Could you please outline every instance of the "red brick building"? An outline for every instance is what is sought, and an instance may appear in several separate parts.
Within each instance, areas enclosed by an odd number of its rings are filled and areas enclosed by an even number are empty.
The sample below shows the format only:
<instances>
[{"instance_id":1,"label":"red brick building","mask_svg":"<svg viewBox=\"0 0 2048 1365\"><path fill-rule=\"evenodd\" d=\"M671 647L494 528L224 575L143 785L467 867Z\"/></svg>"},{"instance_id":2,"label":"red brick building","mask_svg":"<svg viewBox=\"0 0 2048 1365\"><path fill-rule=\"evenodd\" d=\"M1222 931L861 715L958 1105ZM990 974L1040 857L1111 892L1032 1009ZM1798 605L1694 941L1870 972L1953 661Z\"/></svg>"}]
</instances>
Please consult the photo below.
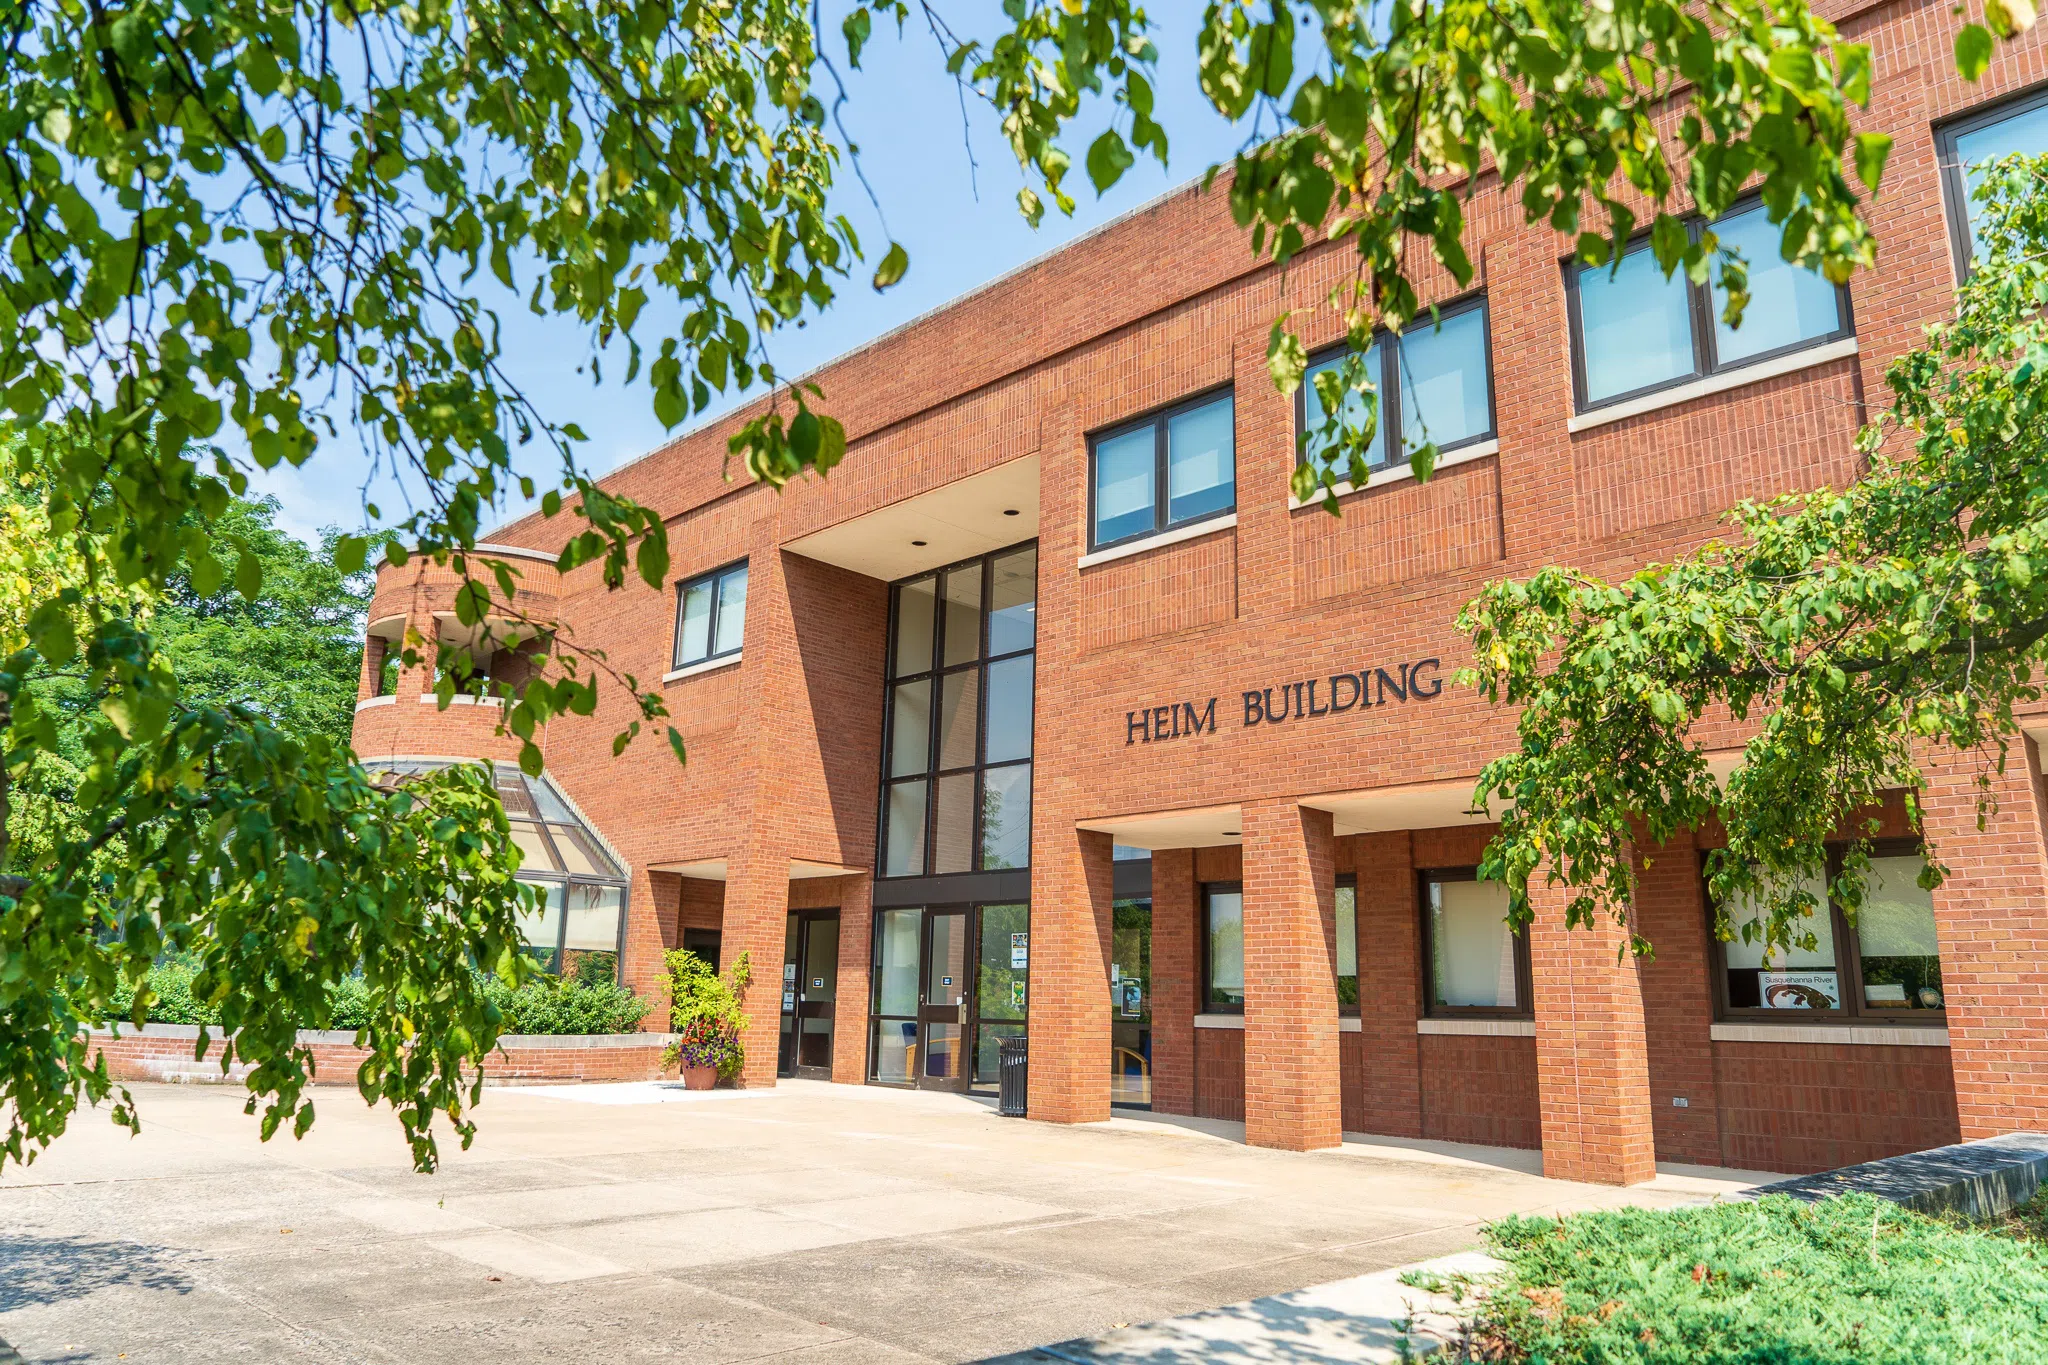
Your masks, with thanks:
<instances>
[{"instance_id":1,"label":"red brick building","mask_svg":"<svg viewBox=\"0 0 2048 1365\"><path fill-rule=\"evenodd\" d=\"M1954 76L1947 6L1832 4L1847 35L1874 45L1880 75L1865 124L1896 136L1884 194L1869 207L1882 257L1842 291L1778 265L1759 213L1717 225L1751 248L1757 302L1740 334L1718 327L1712 297L1626 259L1618 274L1574 272L1561 241L1483 189L1469 208L1479 276L1468 291L1432 281L1445 322L1375 343L1387 396L1379 472L1332 517L1287 498L1302 410L1266 377L1266 332L1278 311L1312 305L1353 268L1342 250L1310 251L1285 274L1255 263L1220 194L1184 189L842 359L815 376L850 436L843 466L782 493L725 478L726 422L685 436L606 480L667 516L677 591L607 591L588 568L558 579L551 560L577 523L527 518L491 538L523 576L524 606L661 690L690 751L681 769L657 737L610 756L628 705L613 687L594 718L557 720L542 738L552 785L518 799L569 809L528 852L571 900L532 932L544 955L616 951L625 981L655 991L663 949L683 945L755 965L747 1083L806 1073L853 1084L989 1085L999 1040L1029 1030L1032 1116L1097 1121L1119 1102L1244 1121L1250 1143L1305 1150L1356 1132L1541 1148L1553 1175L1631 1183L1659 1159L1800 1172L2048 1122L2048 812L2032 740L1980 831L1966 769L1936 759L1922 801L1953 877L1932 898L1912 885L1919 844L1896 813L1878 900L1853 929L1838 914L1790 961L1714 941L1699 869L1711 832L1644 851L1639 915L1656 957L1617 966L1614 939L1541 915L1525 942L1506 934L1498 889L1471 879L1490 826L1466 806L1480 765L1513 743L1512 719L1451 682L1466 650L1453 618L1485 581L1562 561L1610 576L1702 541L1736 500L1855 479L1854 434L1882 390L1883 367L1946 310L1969 239L1962 164L2014 146L2048 148L2042 41L2004 50L1980 87ZM365 759L512 757L488 699L435 709L425 675L391 676L373 646L355 736ZM381 576L372 641L455 631L449 574L414 566ZM1446 451L1429 484L1409 478L1402 443L1429 437ZM587 887L611 865L629 881L624 910ZM492 673L516 676L517 641L499 640Z\"/></svg>"}]
</instances>

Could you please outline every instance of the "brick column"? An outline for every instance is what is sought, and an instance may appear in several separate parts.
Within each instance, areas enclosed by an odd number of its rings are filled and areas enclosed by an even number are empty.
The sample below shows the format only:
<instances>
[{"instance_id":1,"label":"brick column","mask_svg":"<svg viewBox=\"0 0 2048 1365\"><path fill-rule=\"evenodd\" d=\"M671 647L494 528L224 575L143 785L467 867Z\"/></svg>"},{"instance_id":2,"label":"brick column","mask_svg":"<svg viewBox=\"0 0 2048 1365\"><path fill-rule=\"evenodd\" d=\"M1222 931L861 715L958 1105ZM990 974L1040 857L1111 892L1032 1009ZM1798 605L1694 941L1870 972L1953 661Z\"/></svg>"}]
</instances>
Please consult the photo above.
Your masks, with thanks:
<instances>
[{"instance_id":1,"label":"brick column","mask_svg":"<svg viewBox=\"0 0 2048 1365\"><path fill-rule=\"evenodd\" d=\"M1567 929L1564 921L1570 888L1539 885L1540 869L1529 885L1535 913L1530 932L1544 1175L1554 1178L1618 1185L1640 1184L1656 1175L1641 973L1633 956L1616 957L1626 946L1626 933L1603 914L1593 929Z\"/></svg>"},{"instance_id":2,"label":"brick column","mask_svg":"<svg viewBox=\"0 0 2048 1365\"><path fill-rule=\"evenodd\" d=\"M1067 1123L1104 1121L1110 1117L1110 1023L1108 971L1113 913L1113 841L1109 834L1078 830L1041 815L1043 833L1034 840L1028 1006L1029 1065L1028 1114L1030 1118Z\"/></svg>"},{"instance_id":3,"label":"brick column","mask_svg":"<svg viewBox=\"0 0 2048 1365\"><path fill-rule=\"evenodd\" d=\"M872 936L872 878L866 874L841 878L837 993L835 1003L832 1078L837 1083L860 1084L866 1079Z\"/></svg>"},{"instance_id":4,"label":"brick column","mask_svg":"<svg viewBox=\"0 0 2048 1365\"><path fill-rule=\"evenodd\" d=\"M1713 1012L1705 898L1700 873L1700 856L1689 831L1660 846L1638 845L1636 910L1641 933L1653 944L1654 956L1642 964L1645 1037L1657 1156L1666 1160L1718 1165L1723 1159L1711 1032Z\"/></svg>"},{"instance_id":5,"label":"brick column","mask_svg":"<svg viewBox=\"0 0 2048 1365\"><path fill-rule=\"evenodd\" d=\"M782 974L789 908L788 859L751 847L728 859L720 951L727 973L745 952L750 958L751 982L744 1007L748 1020L744 1035L746 1058L740 1084L748 1088L773 1087L777 1072Z\"/></svg>"},{"instance_id":6,"label":"brick column","mask_svg":"<svg viewBox=\"0 0 2048 1365\"><path fill-rule=\"evenodd\" d=\"M1409 832L1361 835L1355 839L1356 859L1361 1041L1364 1059L1364 1132L1401 1137L1422 1137L1420 1045L1415 1022L1421 1017L1419 907Z\"/></svg>"},{"instance_id":7,"label":"brick column","mask_svg":"<svg viewBox=\"0 0 2048 1365\"><path fill-rule=\"evenodd\" d=\"M1335 985L1334 852L1331 814L1281 799L1243 805L1246 1139L1251 1145L1302 1151L1338 1146L1342 1141L1339 1025Z\"/></svg>"},{"instance_id":8,"label":"brick column","mask_svg":"<svg viewBox=\"0 0 2048 1365\"><path fill-rule=\"evenodd\" d=\"M1190 1116L1194 1111L1194 1016L1198 1009L1199 913L1193 849L1157 850L1152 857L1152 1106L1156 1112Z\"/></svg>"},{"instance_id":9,"label":"brick column","mask_svg":"<svg viewBox=\"0 0 2048 1365\"><path fill-rule=\"evenodd\" d=\"M1979 828L1974 760L1945 752L1928 765L1922 801L1925 833L1949 875L1934 897L1941 975L1961 1136L1966 1140L2048 1127L2048 845L2042 828L2048 805L2038 773L2040 757L2031 739L2009 756L2005 772L1993 776L1990 794L1998 802Z\"/></svg>"}]
</instances>

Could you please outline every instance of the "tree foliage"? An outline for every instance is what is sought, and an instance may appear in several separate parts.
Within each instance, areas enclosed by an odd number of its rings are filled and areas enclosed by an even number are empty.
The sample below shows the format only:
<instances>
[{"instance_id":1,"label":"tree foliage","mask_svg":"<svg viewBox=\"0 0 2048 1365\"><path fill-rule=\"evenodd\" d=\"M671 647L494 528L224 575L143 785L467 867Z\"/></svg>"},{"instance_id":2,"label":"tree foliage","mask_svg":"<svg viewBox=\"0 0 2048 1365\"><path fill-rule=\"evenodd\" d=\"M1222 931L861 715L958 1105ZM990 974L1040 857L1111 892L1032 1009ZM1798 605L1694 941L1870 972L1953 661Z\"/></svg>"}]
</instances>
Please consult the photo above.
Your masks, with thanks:
<instances>
[{"instance_id":1,"label":"tree foliage","mask_svg":"<svg viewBox=\"0 0 2048 1365\"><path fill-rule=\"evenodd\" d=\"M1093 96L1116 112L1082 159L1099 192L1144 154L1166 158L1147 17L1131 0L1005 0L993 37L957 37L927 0L852 3L832 36L800 0L369 0L0 0L0 416L14 431L6 472L36 493L48 565L19 564L16 633L0 666L1 808L68 761L75 817L12 849L0 887L0 1096L10 1103L3 1155L18 1158L109 1085L86 1066L78 1033L164 948L193 953L273 1126L311 1121L289 1028L319 1022L328 983L363 962L379 995L364 1091L398 1104L424 1163L435 1110L467 1124L461 1067L482 1061L498 1023L465 964L515 961L513 850L485 782L456 769L401 784L371 780L331 735L223 686L194 645L237 593L253 613L278 565L236 516L252 470L307 462L345 431L421 495L405 516L364 509L392 538L345 535L332 548L339 575L424 553L467 577L454 605L463 625L512 616L517 567L474 551L484 519L514 490L577 522L558 565L665 588L670 555L659 513L591 483L573 458L582 433L536 410L506 374L493 299L508 293L576 338L592 367L615 344L657 416L671 427L754 385L770 392L737 423L728 449L744 476L776 485L836 465L847 439L824 394L777 374L766 341L828 306L863 254L833 196L845 155L828 104L839 54L857 64L880 19L936 33L950 71L999 124L1026 175L1020 210L1070 209L1068 132ZM1464 202L1496 188L1602 261L1644 223L1667 270L1719 271L1739 313L1743 264L1677 229L1682 209L1713 215L1759 184L1787 256L1838 278L1872 257L1858 196L1879 181L1887 143L1851 130L1850 110L1868 95L1871 58L1798 0L1385 0L1212 0L1204 12L1198 78L1212 105L1252 133L1227 190L1255 251L1284 265L1320 235L1355 253L1356 277L1327 300L1353 341L1419 316L1421 251L1460 282L1472 275ZM600 680L635 699L618 747L667 717L659 694L562 631L501 714L531 772L550 716L594 713ZM1357 364L1322 379L1333 459L1295 471L1303 495L1360 473L1371 429L1347 429L1341 390L1371 391ZM1291 392L1303 375L1299 320L1279 318L1269 355L1275 383ZM545 490L513 472L513 449L535 440L560 451L562 475ZM1971 23L1957 46L1966 75L1982 71L1992 39ZM868 278L884 289L910 266L892 242ZM91 705L64 713L44 685L59 674ZM2018 0L1992 0L1991 26L2008 33L2024 18ZM445 704L466 661L441 649ZM646 337L654 302L673 325Z\"/></svg>"},{"instance_id":2,"label":"tree foliage","mask_svg":"<svg viewBox=\"0 0 2048 1365\"><path fill-rule=\"evenodd\" d=\"M2019 736L2015 709L2039 700L2048 644L2048 318L2048 157L1998 162L1980 188L1980 252L1949 319L1887 368L1892 407L1858 438L1870 471L1850 487L1744 503L1730 515L1732 535L1615 584L1562 566L1491 586L1462 616L1477 646L1473 676L1489 699L1521 705L1519 750L1487 765L1480 797L1510 804L1486 867L1512 888L1516 918L1527 920L1529 876L1571 884L1570 921L1587 924L1603 909L1625 920L1633 886L1632 840L1657 841L1718 815L1729 837L1708 863L1723 938L1733 933L1725 907L1743 902L1770 909L1741 930L1779 947L1813 941L1802 917L1818 907L1801 880L1825 875L1825 847L1850 811L1922 782L1922 759L1934 745L1976 754L1985 794ZM1863 898L1873 824L1852 825L1850 850L1832 891L1852 914ZM1701 730L1727 717L1749 728L1737 770L1717 783ZM1925 875L1930 886L1943 875L1937 856Z\"/></svg>"}]
</instances>

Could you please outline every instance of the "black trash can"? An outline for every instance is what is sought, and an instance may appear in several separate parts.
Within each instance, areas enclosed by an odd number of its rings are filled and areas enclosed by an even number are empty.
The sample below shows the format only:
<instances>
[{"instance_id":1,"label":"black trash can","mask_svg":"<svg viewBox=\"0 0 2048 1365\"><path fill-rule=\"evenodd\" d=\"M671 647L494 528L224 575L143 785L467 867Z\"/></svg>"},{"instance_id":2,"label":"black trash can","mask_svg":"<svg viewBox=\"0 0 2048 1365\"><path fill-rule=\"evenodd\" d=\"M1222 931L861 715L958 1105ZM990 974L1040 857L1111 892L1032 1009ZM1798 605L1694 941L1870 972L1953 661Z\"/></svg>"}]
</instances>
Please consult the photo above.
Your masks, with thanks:
<instances>
[{"instance_id":1,"label":"black trash can","mask_svg":"<svg viewBox=\"0 0 2048 1365\"><path fill-rule=\"evenodd\" d=\"M1021 1035L1001 1039L999 1043L999 1115L1006 1117L1025 1117L1027 1105L1027 1039Z\"/></svg>"}]
</instances>

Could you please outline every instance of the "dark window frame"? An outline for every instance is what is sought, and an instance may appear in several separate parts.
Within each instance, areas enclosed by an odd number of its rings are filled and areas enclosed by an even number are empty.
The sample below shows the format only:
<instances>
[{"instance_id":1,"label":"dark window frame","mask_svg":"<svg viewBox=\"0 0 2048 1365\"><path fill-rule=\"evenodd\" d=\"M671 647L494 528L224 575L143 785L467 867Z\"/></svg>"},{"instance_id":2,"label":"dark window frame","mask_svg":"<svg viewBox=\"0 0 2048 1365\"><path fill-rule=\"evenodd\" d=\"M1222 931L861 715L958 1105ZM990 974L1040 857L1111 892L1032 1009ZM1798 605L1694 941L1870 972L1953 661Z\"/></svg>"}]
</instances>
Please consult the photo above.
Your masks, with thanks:
<instances>
[{"instance_id":1,"label":"dark window frame","mask_svg":"<svg viewBox=\"0 0 2048 1365\"><path fill-rule=\"evenodd\" d=\"M1026 549L1037 550L1039 542L1034 538L913 574L890 584L885 636L885 654L881 704L883 714L874 875L878 881L907 881L915 878L1029 870L1029 830L1026 835L1027 863L1021 868L984 868L982 863L988 773L1035 765L1036 627L1030 646L990 655L989 608L996 562ZM985 759L989 696L988 671L992 665L1028 656L1033 658L1034 744L1030 756L990 763ZM943 777L973 776L976 797L971 840L971 867L963 872L940 873L929 870L934 866L938 812L937 787ZM943 579L949 572L977 564L981 566L981 597L978 612L979 636L975 658L956 664L945 664ZM972 763L946 768L939 767L939 727L942 716L944 679L971 671L979 676ZM919 782L926 786L922 867L915 872L886 873L889 797L893 787ZM926 765L920 773L890 776L889 766L894 746L894 693L899 684L930 681ZM896 673L896 641L903 589L929 579L935 584L931 663L925 669ZM1038 809L1032 800L1032 819L1035 824ZM1037 591L1037 572L1034 568L1034 604Z\"/></svg>"},{"instance_id":2,"label":"dark window frame","mask_svg":"<svg viewBox=\"0 0 2048 1365\"><path fill-rule=\"evenodd\" d=\"M1856 335L1850 292L1846 285L1834 285L1840 325L1833 332L1797 341L1726 364L1717 356L1711 276L1707 283L1695 283L1677 271L1686 293L1693 349L1693 370L1684 374L1591 402L1588 397L1587 370L1579 283L1585 273L1612 270L1618 262L1590 266L1570 255L1562 260L1571 355L1574 415L1585 415L1708 379L1737 373L1802 351L1819 348ZM1760 205L1760 195L1749 195L1737 201L1715 222L1727 220ZM1684 221L1689 240L1696 241L1712 225L1702 217L1690 216ZM1623 258L1649 248L1648 230L1632 236L1622 251Z\"/></svg>"},{"instance_id":3,"label":"dark window frame","mask_svg":"<svg viewBox=\"0 0 2048 1365\"><path fill-rule=\"evenodd\" d=\"M1139 543L1174 530L1199 526L1235 515L1237 510L1236 421L1234 384L1227 383L1093 432L1088 437L1086 516L1087 541L1089 553ZM1170 419L1224 400L1231 404L1232 458L1232 498L1229 506L1177 522L1170 519L1170 457L1168 433ZM1100 444L1148 427L1154 430L1154 486L1152 527L1108 541L1097 540L1097 454Z\"/></svg>"},{"instance_id":4,"label":"dark window frame","mask_svg":"<svg viewBox=\"0 0 2048 1365\"><path fill-rule=\"evenodd\" d=\"M1358 879L1355 873L1346 873L1337 875L1334 888L1338 890L1348 888L1352 890L1354 903L1353 937L1354 961L1360 986L1360 1000L1362 1004L1364 977L1362 965L1364 959L1363 944L1359 931L1359 920L1357 896ZM1340 995L1338 1003L1339 1018L1356 1018L1361 1016L1361 1003L1344 1004ZM1335 926L1335 902L1333 893L1333 930ZM1333 970L1333 976L1341 976ZM1333 959L1333 968L1337 965Z\"/></svg>"},{"instance_id":5,"label":"dark window frame","mask_svg":"<svg viewBox=\"0 0 2048 1365\"><path fill-rule=\"evenodd\" d=\"M719 620L722 608L720 588L723 580L737 571L749 570L750 558L741 558L718 568L677 581L676 590L676 604L672 651L672 670L695 667L742 654L744 641L744 621L741 642L730 649L721 651L716 648ZM707 654L702 658L686 660L682 657L683 607L690 588L709 582L711 589L711 612L707 627Z\"/></svg>"},{"instance_id":6,"label":"dark window frame","mask_svg":"<svg viewBox=\"0 0 2048 1365\"><path fill-rule=\"evenodd\" d=\"M1211 995L1212 974L1210 917L1212 906L1211 897L1215 892L1234 893L1240 896L1240 924L1242 930L1242 908L1243 882L1232 880L1199 883L1198 894L1200 912L1201 964L1199 1014L1243 1015L1245 1008L1243 1003L1215 1002Z\"/></svg>"},{"instance_id":7,"label":"dark window frame","mask_svg":"<svg viewBox=\"0 0 2048 1365\"><path fill-rule=\"evenodd\" d=\"M1969 184L1956 146L1957 138L2048 105L2048 85L2040 85L1990 102L1934 125L1938 171L1956 281L1959 285L1973 269L1973 238L1969 218Z\"/></svg>"},{"instance_id":8,"label":"dark window frame","mask_svg":"<svg viewBox=\"0 0 2048 1365\"><path fill-rule=\"evenodd\" d=\"M1385 443L1386 457L1379 465L1368 467L1368 476L1401 466L1405 439L1401 429L1403 406L1400 390L1399 352L1403 334L1376 328L1370 345L1379 345L1380 432L1388 438ZM1474 310L1480 311L1488 393L1486 432L1438 448L1440 457L1489 441L1498 441L1497 387L1493 378L1490 311L1484 289L1439 306L1434 319L1427 323L1426 330L1434 331L1438 323ZM1309 386L1306 372L1329 361L1352 353L1348 340L1325 346L1310 354L1302 383L1297 389L1294 402L1297 464L1304 454L1307 434L1306 400ZM1405 331L1413 333L1426 325L1420 317Z\"/></svg>"},{"instance_id":9,"label":"dark window frame","mask_svg":"<svg viewBox=\"0 0 2048 1365\"><path fill-rule=\"evenodd\" d=\"M1421 997L1424 1017L1533 1021L1533 973L1527 928L1515 930L1511 936L1518 1004L1514 1007L1451 1005L1439 1001L1434 973L1434 949L1429 888L1434 883L1479 882L1477 867L1428 868L1417 870L1417 907L1419 919Z\"/></svg>"},{"instance_id":10,"label":"dark window frame","mask_svg":"<svg viewBox=\"0 0 2048 1365\"><path fill-rule=\"evenodd\" d=\"M1714 1020L1721 1022L1764 1022L1794 1027L1815 1022L1863 1027L1947 1027L1945 985L1942 1008L1889 1010L1869 1008L1862 1003L1862 952L1860 936L1831 894L1827 896L1829 921L1834 936L1835 969L1845 1006L1834 1010L1794 1010L1734 1006L1729 1003L1726 946L1714 933L1716 906L1707 882L1707 850L1699 854L1702 897L1706 912L1704 927L1713 986ZM1869 852L1872 858L1912 856L1924 857L1924 841L1913 836L1872 840ZM1826 845L1826 877L1829 885L1840 872L1847 843L1831 842Z\"/></svg>"}]
</instances>

